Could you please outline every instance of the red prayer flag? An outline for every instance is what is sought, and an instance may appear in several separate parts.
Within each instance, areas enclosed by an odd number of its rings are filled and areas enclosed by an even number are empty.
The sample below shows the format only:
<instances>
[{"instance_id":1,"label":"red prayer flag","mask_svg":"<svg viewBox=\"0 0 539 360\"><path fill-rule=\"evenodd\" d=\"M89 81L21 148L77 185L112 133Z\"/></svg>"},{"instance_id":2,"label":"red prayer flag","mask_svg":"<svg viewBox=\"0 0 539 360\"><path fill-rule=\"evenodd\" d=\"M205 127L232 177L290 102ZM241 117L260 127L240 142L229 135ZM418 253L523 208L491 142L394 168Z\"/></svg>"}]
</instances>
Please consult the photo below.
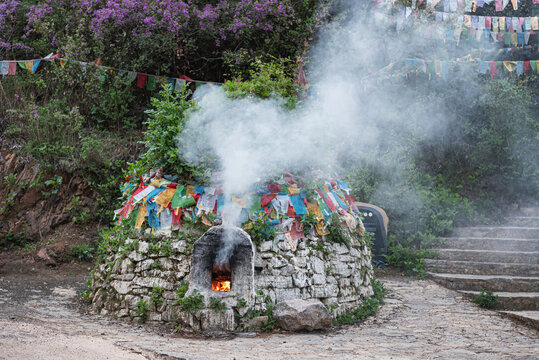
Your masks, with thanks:
<instances>
[{"instance_id":1,"label":"red prayer flag","mask_svg":"<svg viewBox=\"0 0 539 360\"><path fill-rule=\"evenodd\" d=\"M179 77L181 78L179 79L182 79L186 81L187 82L194 82L194 80L185 75L183 75Z\"/></svg>"},{"instance_id":2,"label":"red prayer flag","mask_svg":"<svg viewBox=\"0 0 539 360\"><path fill-rule=\"evenodd\" d=\"M138 73L137 78L137 87L141 88L145 88L145 86L147 82L148 74Z\"/></svg>"},{"instance_id":3,"label":"red prayer flag","mask_svg":"<svg viewBox=\"0 0 539 360\"><path fill-rule=\"evenodd\" d=\"M8 75L16 75L17 63L18 62L13 61L9 63L8 71Z\"/></svg>"},{"instance_id":4,"label":"red prayer flag","mask_svg":"<svg viewBox=\"0 0 539 360\"><path fill-rule=\"evenodd\" d=\"M526 74L530 71L530 61L524 61L523 67L523 71L525 75Z\"/></svg>"},{"instance_id":5,"label":"red prayer flag","mask_svg":"<svg viewBox=\"0 0 539 360\"><path fill-rule=\"evenodd\" d=\"M489 61L489 67L491 79L492 80L494 76L497 72L496 63L496 61Z\"/></svg>"},{"instance_id":6,"label":"red prayer flag","mask_svg":"<svg viewBox=\"0 0 539 360\"><path fill-rule=\"evenodd\" d=\"M264 207L268 205L276 196L275 194L263 194L261 197L261 206Z\"/></svg>"}]
</instances>

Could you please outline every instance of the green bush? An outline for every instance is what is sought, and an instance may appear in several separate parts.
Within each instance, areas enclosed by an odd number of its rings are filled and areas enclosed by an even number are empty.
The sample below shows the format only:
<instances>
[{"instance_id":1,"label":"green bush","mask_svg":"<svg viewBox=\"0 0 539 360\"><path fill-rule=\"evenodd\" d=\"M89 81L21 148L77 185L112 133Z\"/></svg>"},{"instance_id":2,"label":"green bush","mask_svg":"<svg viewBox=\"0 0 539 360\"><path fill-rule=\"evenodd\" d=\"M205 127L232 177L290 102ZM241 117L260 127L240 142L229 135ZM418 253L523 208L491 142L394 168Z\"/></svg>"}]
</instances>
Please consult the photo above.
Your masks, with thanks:
<instances>
[{"instance_id":1,"label":"green bush","mask_svg":"<svg viewBox=\"0 0 539 360\"><path fill-rule=\"evenodd\" d=\"M387 290L385 288L384 284L380 281L373 278L371 281L372 288L374 293L373 297L382 303L387 294Z\"/></svg>"},{"instance_id":2,"label":"green bush","mask_svg":"<svg viewBox=\"0 0 539 360\"><path fill-rule=\"evenodd\" d=\"M131 168L136 172L140 173L152 168L154 169L163 168L166 173L176 174L184 178L190 178L195 169L186 163L180 158L176 144L176 140L182 129L185 118L189 111L194 109L196 105L195 101L188 99L191 94L191 92L184 83L180 91L175 91L168 87L159 92L159 95L151 99L152 109L146 111L148 118L146 122L145 141L146 151L138 162Z\"/></svg>"},{"instance_id":3,"label":"green bush","mask_svg":"<svg viewBox=\"0 0 539 360\"><path fill-rule=\"evenodd\" d=\"M333 321L334 325L351 325L363 320L370 316L375 314L379 311L379 307L383 304L387 292L382 282L378 280L372 279L371 284L374 292L373 296L362 301L362 302L358 307L351 311L346 313L339 314Z\"/></svg>"},{"instance_id":4,"label":"green bush","mask_svg":"<svg viewBox=\"0 0 539 360\"><path fill-rule=\"evenodd\" d=\"M182 310L194 315L196 313L204 308L204 296L194 289L192 295L188 296L184 296L176 301L173 305L177 305Z\"/></svg>"},{"instance_id":5,"label":"green bush","mask_svg":"<svg viewBox=\"0 0 539 360\"><path fill-rule=\"evenodd\" d=\"M424 268L425 264L425 258L427 254L427 251L423 249L417 249L413 247L406 247L399 243L388 248L388 254L385 256L389 265L396 268L401 271L406 275L413 276L420 278L424 278L427 274Z\"/></svg>"},{"instance_id":6,"label":"green bush","mask_svg":"<svg viewBox=\"0 0 539 360\"><path fill-rule=\"evenodd\" d=\"M78 245L73 245L71 248L71 256L81 261L89 261L93 259L95 250L91 245L87 244L82 244Z\"/></svg>"},{"instance_id":7,"label":"green bush","mask_svg":"<svg viewBox=\"0 0 539 360\"><path fill-rule=\"evenodd\" d=\"M256 219L258 220L248 222L244 226L244 228L251 238L253 242L258 245L265 241L269 240L274 238L275 234L275 229L270 226L262 219Z\"/></svg>"},{"instance_id":8,"label":"green bush","mask_svg":"<svg viewBox=\"0 0 539 360\"><path fill-rule=\"evenodd\" d=\"M71 107L63 100L55 99L41 107L31 100L20 110L13 110L22 126L13 124L8 131L10 135L15 137L23 143L23 148L26 154L33 157L42 164L51 168L70 168L79 162L80 158L79 148L82 135L82 126L85 119L80 115L78 107Z\"/></svg>"},{"instance_id":9,"label":"green bush","mask_svg":"<svg viewBox=\"0 0 539 360\"><path fill-rule=\"evenodd\" d=\"M141 322L146 322L149 312L149 304L145 301L141 299L141 301L140 299L136 305L136 306L131 307L131 311L132 309L140 319Z\"/></svg>"},{"instance_id":10,"label":"green bush","mask_svg":"<svg viewBox=\"0 0 539 360\"><path fill-rule=\"evenodd\" d=\"M472 298L472 301L477 304L481 307L487 309L494 309L497 307L498 303L499 300L498 295L494 295L491 291L486 291L482 288L481 294L477 295Z\"/></svg>"},{"instance_id":11,"label":"green bush","mask_svg":"<svg viewBox=\"0 0 539 360\"><path fill-rule=\"evenodd\" d=\"M286 101L286 105L291 109L295 107L297 100L296 95L300 88L295 81L295 66L288 58L275 59L270 62L264 62L259 58L250 64L249 70L245 72L245 76L248 80L242 79L239 81L229 81L225 83L224 88L228 96L234 98L244 97L259 98L265 99L275 95L281 97Z\"/></svg>"},{"instance_id":12,"label":"green bush","mask_svg":"<svg viewBox=\"0 0 539 360\"><path fill-rule=\"evenodd\" d=\"M217 298L213 297L211 298L210 299L210 308L214 310L215 313L219 313L224 314L225 311L227 307L226 306L226 305L221 298Z\"/></svg>"},{"instance_id":13,"label":"green bush","mask_svg":"<svg viewBox=\"0 0 539 360\"><path fill-rule=\"evenodd\" d=\"M188 290L189 283L185 280L183 280L180 282L180 286L178 288L176 292L176 294L179 299L183 298Z\"/></svg>"},{"instance_id":14,"label":"green bush","mask_svg":"<svg viewBox=\"0 0 539 360\"><path fill-rule=\"evenodd\" d=\"M369 298L364 300L361 305L356 308L351 312L339 314L334 321L334 325L351 325L363 320L379 311L380 301L375 298Z\"/></svg>"},{"instance_id":15,"label":"green bush","mask_svg":"<svg viewBox=\"0 0 539 360\"><path fill-rule=\"evenodd\" d=\"M339 243L349 246L350 244L350 236L347 232L346 228L342 224L342 222L337 214L333 213L330 217L328 224L328 229L330 233L326 237L327 241Z\"/></svg>"},{"instance_id":16,"label":"green bush","mask_svg":"<svg viewBox=\"0 0 539 360\"><path fill-rule=\"evenodd\" d=\"M153 304L155 304L156 308L159 308L163 303L164 299L162 295L164 290L163 288L157 286L153 286L152 290L152 294L150 295L150 299Z\"/></svg>"}]
</instances>

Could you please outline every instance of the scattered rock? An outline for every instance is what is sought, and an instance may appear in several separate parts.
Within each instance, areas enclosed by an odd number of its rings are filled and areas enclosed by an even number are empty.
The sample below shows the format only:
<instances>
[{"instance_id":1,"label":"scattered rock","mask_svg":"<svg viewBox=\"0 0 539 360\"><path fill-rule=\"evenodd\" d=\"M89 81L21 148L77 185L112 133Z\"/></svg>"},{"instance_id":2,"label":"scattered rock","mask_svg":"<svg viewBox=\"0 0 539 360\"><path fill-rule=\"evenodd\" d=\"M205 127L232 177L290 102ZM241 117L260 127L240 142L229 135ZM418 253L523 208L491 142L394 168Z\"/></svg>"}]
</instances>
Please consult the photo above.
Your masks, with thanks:
<instances>
[{"instance_id":1,"label":"scattered rock","mask_svg":"<svg viewBox=\"0 0 539 360\"><path fill-rule=\"evenodd\" d=\"M321 302L317 301L307 301L299 299L285 300L277 304L273 312L274 317L278 326L285 330L291 331L306 330L312 331L331 327L332 321L330 314Z\"/></svg>"},{"instance_id":2,"label":"scattered rock","mask_svg":"<svg viewBox=\"0 0 539 360\"><path fill-rule=\"evenodd\" d=\"M55 260L48 254L48 249L46 248L41 248L36 255L36 257L40 260L45 262L47 266L48 265L51 266L55 266L56 264Z\"/></svg>"},{"instance_id":3,"label":"scattered rock","mask_svg":"<svg viewBox=\"0 0 539 360\"><path fill-rule=\"evenodd\" d=\"M245 324L246 328L250 329L251 330L258 330L262 328L264 324L264 323L268 321L268 316L258 316L253 318L246 321Z\"/></svg>"}]
</instances>

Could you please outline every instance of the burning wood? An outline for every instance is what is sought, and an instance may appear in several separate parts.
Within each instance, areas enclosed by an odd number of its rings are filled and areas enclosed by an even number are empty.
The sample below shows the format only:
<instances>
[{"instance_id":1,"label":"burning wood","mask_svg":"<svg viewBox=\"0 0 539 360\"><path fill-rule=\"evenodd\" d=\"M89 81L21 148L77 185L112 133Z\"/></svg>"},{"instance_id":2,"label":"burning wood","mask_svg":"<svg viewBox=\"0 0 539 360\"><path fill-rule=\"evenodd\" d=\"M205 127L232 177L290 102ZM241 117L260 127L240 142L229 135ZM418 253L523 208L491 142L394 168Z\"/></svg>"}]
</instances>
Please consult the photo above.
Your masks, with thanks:
<instances>
[{"instance_id":1,"label":"burning wood","mask_svg":"<svg viewBox=\"0 0 539 360\"><path fill-rule=\"evenodd\" d=\"M231 282L230 280L223 280L226 278L220 276L218 277L212 281L212 289L213 291L226 292L230 292Z\"/></svg>"},{"instance_id":2,"label":"burning wood","mask_svg":"<svg viewBox=\"0 0 539 360\"><path fill-rule=\"evenodd\" d=\"M231 269L229 263L224 263L220 264L214 264L212 272L212 290L215 291L225 292L229 292L231 288Z\"/></svg>"}]
</instances>

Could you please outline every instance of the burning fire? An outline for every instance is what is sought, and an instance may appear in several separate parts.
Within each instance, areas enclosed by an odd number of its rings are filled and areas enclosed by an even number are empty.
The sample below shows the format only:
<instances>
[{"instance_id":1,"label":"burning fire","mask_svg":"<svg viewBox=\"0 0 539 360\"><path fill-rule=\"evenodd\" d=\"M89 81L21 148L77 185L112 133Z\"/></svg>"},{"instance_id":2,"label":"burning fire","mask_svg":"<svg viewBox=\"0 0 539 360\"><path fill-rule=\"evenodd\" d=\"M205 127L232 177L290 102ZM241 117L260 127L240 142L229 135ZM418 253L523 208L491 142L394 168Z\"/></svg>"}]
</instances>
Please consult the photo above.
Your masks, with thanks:
<instances>
[{"instance_id":1,"label":"burning fire","mask_svg":"<svg viewBox=\"0 0 539 360\"><path fill-rule=\"evenodd\" d=\"M230 292L231 288L231 271L229 263L224 263L220 264L213 264L212 283L212 287L213 291L226 292Z\"/></svg>"},{"instance_id":2,"label":"burning fire","mask_svg":"<svg viewBox=\"0 0 539 360\"><path fill-rule=\"evenodd\" d=\"M231 281L229 280L220 280L221 277L218 277L218 278L212 281L212 290L215 291L225 292L229 292L231 288Z\"/></svg>"}]
</instances>

